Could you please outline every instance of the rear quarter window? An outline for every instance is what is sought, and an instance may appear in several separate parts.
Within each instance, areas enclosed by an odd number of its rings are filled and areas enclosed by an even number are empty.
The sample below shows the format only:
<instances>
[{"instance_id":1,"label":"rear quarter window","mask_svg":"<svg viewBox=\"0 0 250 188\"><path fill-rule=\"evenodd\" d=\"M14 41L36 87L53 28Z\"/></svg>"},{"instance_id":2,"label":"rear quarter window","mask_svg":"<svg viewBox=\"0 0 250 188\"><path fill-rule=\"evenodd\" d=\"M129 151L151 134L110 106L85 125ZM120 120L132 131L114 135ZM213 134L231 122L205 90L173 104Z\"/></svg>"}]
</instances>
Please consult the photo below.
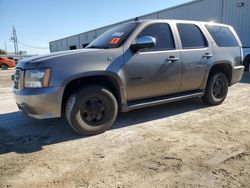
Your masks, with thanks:
<instances>
[{"instance_id":1,"label":"rear quarter window","mask_svg":"<svg viewBox=\"0 0 250 188\"><path fill-rule=\"evenodd\" d=\"M239 45L235 37L231 31L229 27L223 26L210 25L206 25L206 27L209 32L213 38L217 45L217 46L222 47L238 47Z\"/></svg>"}]
</instances>

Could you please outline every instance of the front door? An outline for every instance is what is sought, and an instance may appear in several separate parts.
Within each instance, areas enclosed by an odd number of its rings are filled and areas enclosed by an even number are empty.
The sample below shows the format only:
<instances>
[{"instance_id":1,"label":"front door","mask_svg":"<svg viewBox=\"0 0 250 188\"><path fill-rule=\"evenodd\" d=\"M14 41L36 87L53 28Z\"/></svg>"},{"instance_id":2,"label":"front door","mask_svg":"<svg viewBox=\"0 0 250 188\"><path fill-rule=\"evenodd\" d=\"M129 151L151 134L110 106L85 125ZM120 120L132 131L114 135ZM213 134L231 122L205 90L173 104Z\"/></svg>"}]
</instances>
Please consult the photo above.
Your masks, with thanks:
<instances>
[{"instance_id":1,"label":"front door","mask_svg":"<svg viewBox=\"0 0 250 188\"><path fill-rule=\"evenodd\" d=\"M170 26L166 23L155 23L145 27L145 29L136 37L138 38L144 36L150 36L156 38L156 46L152 48L140 51L136 53L132 54L130 58L124 67L124 72L126 80L126 95L127 101L134 101L134 100L150 98L172 94L179 92L181 80L181 60L180 51L176 50L172 32Z\"/></svg>"}]
</instances>

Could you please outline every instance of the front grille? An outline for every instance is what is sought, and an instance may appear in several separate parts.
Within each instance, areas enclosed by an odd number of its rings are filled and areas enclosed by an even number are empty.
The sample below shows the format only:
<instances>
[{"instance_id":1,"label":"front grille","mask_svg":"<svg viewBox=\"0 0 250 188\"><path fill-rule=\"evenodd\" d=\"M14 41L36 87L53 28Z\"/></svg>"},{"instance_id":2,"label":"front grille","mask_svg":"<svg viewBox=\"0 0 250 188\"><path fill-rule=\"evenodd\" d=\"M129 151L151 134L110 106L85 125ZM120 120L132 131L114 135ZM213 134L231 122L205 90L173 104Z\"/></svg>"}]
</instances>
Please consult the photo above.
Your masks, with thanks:
<instances>
[{"instance_id":1,"label":"front grille","mask_svg":"<svg viewBox=\"0 0 250 188\"><path fill-rule=\"evenodd\" d=\"M21 89L23 86L23 71L20 69L16 69L16 71L14 75L14 88L17 89Z\"/></svg>"}]
</instances>

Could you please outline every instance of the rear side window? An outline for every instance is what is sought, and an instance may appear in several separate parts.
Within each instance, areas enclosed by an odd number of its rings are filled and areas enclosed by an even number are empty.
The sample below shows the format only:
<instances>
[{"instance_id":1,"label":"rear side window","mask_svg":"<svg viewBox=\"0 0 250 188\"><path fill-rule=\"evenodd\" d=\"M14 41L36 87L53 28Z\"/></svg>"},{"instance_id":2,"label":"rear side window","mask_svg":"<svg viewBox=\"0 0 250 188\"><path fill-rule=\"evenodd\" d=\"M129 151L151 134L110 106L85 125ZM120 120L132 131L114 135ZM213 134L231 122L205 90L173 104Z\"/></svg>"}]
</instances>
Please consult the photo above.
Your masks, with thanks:
<instances>
[{"instance_id":1,"label":"rear side window","mask_svg":"<svg viewBox=\"0 0 250 188\"><path fill-rule=\"evenodd\" d=\"M202 48L207 47L207 41L201 30L196 25L192 24L177 24L178 31L181 39L182 45L182 46L184 49L195 48Z\"/></svg>"},{"instance_id":2,"label":"rear side window","mask_svg":"<svg viewBox=\"0 0 250 188\"><path fill-rule=\"evenodd\" d=\"M155 38L156 40L156 46L152 48L148 49L145 50L148 51L154 51L167 50L171 50L175 49L175 45L171 29L169 25L165 23L155 23L157 24L153 24L146 27L137 37L138 38L145 36L150 36Z\"/></svg>"},{"instance_id":3,"label":"rear side window","mask_svg":"<svg viewBox=\"0 0 250 188\"><path fill-rule=\"evenodd\" d=\"M239 45L233 34L229 28L224 26L206 25L206 27L209 32L213 38L217 45L217 46L222 47L235 47L239 46Z\"/></svg>"}]
</instances>

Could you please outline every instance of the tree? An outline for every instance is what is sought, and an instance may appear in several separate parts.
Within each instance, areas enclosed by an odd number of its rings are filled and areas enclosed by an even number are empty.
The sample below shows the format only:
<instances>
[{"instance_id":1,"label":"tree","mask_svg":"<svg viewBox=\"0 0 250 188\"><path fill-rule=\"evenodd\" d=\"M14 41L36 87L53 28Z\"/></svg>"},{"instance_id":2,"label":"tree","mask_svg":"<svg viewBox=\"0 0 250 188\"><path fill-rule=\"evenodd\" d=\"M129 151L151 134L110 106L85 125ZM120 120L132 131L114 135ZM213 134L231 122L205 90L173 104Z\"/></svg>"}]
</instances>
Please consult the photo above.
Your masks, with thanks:
<instances>
[{"instance_id":1,"label":"tree","mask_svg":"<svg viewBox=\"0 0 250 188\"><path fill-rule=\"evenodd\" d=\"M4 50L0 49L0 54L6 54L6 52Z\"/></svg>"}]
</instances>

